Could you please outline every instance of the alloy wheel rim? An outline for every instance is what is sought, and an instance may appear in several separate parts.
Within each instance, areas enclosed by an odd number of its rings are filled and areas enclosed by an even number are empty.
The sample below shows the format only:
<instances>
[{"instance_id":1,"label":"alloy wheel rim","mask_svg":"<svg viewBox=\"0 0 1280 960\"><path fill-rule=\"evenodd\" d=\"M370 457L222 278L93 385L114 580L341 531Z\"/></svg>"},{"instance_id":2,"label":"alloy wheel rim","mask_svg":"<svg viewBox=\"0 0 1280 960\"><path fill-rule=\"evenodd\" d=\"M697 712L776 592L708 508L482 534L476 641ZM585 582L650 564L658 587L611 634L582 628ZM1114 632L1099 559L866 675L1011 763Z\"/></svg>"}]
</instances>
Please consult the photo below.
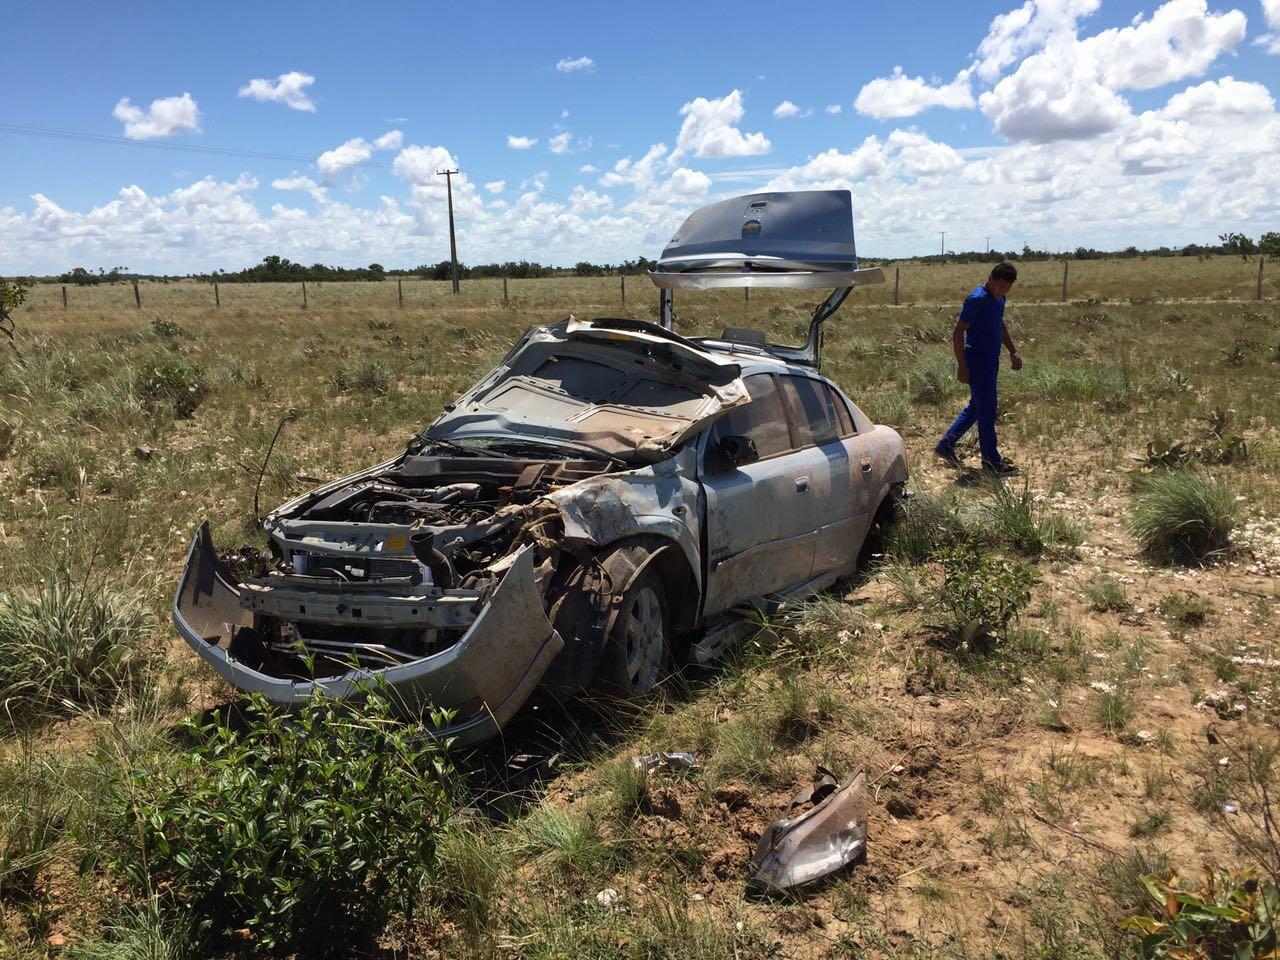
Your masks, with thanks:
<instances>
[{"instance_id":1,"label":"alloy wheel rim","mask_svg":"<svg viewBox=\"0 0 1280 960\"><path fill-rule=\"evenodd\" d=\"M634 595L627 611L627 621L625 627L627 678L632 691L637 694L646 694L656 686L664 648L663 618L660 601L655 590L648 586L642 586Z\"/></svg>"}]
</instances>

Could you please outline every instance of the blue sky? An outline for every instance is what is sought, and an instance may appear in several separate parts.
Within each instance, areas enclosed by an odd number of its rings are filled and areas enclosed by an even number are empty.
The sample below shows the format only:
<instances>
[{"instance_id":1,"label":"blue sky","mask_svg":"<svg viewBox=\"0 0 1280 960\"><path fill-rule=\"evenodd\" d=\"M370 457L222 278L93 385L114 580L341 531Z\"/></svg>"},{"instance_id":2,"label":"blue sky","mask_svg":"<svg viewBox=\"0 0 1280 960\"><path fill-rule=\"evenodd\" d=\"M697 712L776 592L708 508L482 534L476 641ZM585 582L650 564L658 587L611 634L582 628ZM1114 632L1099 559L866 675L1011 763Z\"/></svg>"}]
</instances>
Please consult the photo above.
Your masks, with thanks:
<instances>
[{"instance_id":1,"label":"blue sky","mask_svg":"<svg viewBox=\"0 0 1280 960\"><path fill-rule=\"evenodd\" d=\"M272 252L309 262L415 264L447 257L442 194L428 167L453 160L465 173L457 192L462 259L615 260L656 253L684 214L710 199L767 188L848 187L854 191L860 249L865 255L931 252L943 228L955 249L993 245L1098 246L1206 240L1226 229L1280 229L1280 202L1273 161L1280 138L1274 100L1280 93L1280 0L1215 5L1196 0L1145 3L1087 0L858 5L686 4L673 25L669 11L597 4L311 4L131 5L127 17L104 6L17 5L6 14L6 81L0 88L0 123L132 140L128 145L0 132L0 272L60 271L76 263L175 271L242 266ZM291 160L183 151L175 145L285 155ZM1226 170L1248 196L1209 197ZM259 96L240 95L256 79Z\"/></svg>"}]
</instances>

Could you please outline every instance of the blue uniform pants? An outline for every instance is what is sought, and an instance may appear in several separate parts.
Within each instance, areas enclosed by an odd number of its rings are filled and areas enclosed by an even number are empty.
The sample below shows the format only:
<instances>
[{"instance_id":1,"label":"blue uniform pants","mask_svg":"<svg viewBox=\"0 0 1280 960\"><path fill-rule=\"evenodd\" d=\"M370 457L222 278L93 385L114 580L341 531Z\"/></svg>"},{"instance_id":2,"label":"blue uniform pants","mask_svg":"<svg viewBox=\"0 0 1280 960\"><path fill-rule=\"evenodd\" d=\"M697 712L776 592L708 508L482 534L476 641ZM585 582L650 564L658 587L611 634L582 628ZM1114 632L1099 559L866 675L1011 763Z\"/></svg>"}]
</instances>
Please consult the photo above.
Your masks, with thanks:
<instances>
[{"instance_id":1,"label":"blue uniform pants","mask_svg":"<svg viewBox=\"0 0 1280 960\"><path fill-rule=\"evenodd\" d=\"M948 450L953 449L966 432L977 422L979 443L983 463L998 467L1002 462L997 447L996 429L998 356L992 358L975 356L966 351L966 359L970 376L970 401L941 439L939 446Z\"/></svg>"}]
</instances>

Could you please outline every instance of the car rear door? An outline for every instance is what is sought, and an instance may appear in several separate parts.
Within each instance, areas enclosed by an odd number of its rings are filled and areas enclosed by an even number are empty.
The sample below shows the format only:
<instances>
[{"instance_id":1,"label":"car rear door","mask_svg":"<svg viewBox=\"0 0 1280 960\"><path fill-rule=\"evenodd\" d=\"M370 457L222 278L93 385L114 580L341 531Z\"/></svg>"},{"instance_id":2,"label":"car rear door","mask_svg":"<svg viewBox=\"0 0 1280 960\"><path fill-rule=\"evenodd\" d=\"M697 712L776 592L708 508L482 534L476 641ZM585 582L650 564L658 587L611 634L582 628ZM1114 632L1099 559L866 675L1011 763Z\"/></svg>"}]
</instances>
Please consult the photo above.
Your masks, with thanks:
<instances>
[{"instance_id":1,"label":"car rear door","mask_svg":"<svg viewBox=\"0 0 1280 960\"><path fill-rule=\"evenodd\" d=\"M702 484L705 495L707 575L704 615L711 615L808 580L813 564L815 530L810 451L795 451L784 403L774 376L762 373L745 379L751 401L721 418L707 433L702 454ZM719 454L719 438L726 436L747 436L755 443L758 460L734 466Z\"/></svg>"},{"instance_id":2,"label":"car rear door","mask_svg":"<svg viewBox=\"0 0 1280 960\"><path fill-rule=\"evenodd\" d=\"M799 375L781 377L782 394L787 404L795 436L810 482L812 496L809 503L814 534L814 552L810 578L851 570L862 541L858 491L862 467L855 452L852 420L843 398L821 379Z\"/></svg>"}]
</instances>

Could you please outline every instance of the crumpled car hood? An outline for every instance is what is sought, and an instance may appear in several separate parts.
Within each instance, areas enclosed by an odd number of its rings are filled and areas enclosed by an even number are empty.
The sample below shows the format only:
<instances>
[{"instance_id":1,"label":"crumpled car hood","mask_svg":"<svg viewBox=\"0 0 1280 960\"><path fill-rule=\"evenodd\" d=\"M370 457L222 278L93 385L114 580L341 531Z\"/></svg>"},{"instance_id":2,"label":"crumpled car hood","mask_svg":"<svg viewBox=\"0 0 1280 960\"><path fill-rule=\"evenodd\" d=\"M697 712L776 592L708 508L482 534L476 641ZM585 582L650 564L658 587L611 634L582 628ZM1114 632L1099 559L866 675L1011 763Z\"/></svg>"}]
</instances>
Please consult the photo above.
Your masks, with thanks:
<instances>
[{"instance_id":1,"label":"crumpled car hood","mask_svg":"<svg viewBox=\"0 0 1280 960\"><path fill-rule=\"evenodd\" d=\"M428 428L427 434L457 441L472 437L512 436L570 444L617 456L661 457L720 413L749 399L737 362L708 355L693 343L645 321L576 320L572 317L557 325L531 329L496 369L465 394Z\"/></svg>"}]
</instances>

